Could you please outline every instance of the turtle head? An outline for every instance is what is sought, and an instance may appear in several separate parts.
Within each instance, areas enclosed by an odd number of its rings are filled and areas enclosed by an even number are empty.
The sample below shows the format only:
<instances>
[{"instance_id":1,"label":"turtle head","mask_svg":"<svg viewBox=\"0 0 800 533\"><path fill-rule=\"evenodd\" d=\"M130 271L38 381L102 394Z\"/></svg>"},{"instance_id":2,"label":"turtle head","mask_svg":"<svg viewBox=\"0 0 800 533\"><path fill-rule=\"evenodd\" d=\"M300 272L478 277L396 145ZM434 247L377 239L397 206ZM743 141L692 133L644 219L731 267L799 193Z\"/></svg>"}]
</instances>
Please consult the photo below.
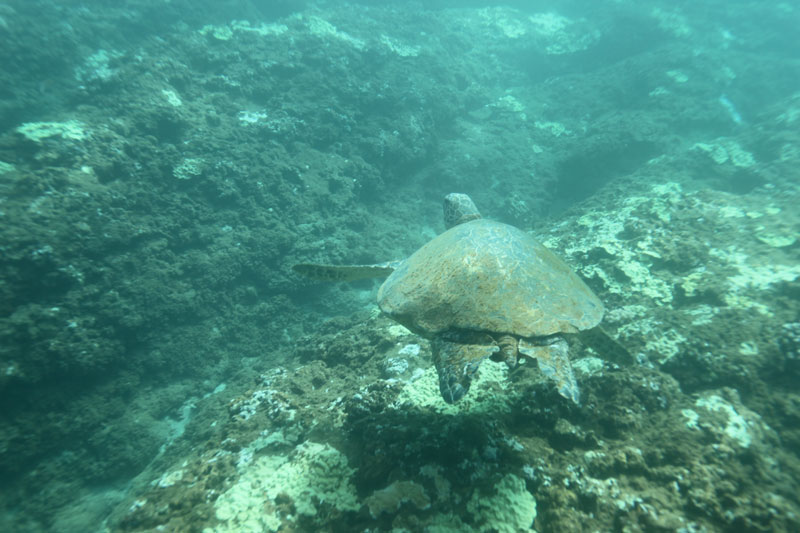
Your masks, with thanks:
<instances>
[{"instance_id":1,"label":"turtle head","mask_svg":"<svg viewBox=\"0 0 800 533\"><path fill-rule=\"evenodd\" d=\"M479 211L472 200L468 195L461 193L449 193L444 200L444 218L446 230L462 223L481 218Z\"/></svg>"}]
</instances>

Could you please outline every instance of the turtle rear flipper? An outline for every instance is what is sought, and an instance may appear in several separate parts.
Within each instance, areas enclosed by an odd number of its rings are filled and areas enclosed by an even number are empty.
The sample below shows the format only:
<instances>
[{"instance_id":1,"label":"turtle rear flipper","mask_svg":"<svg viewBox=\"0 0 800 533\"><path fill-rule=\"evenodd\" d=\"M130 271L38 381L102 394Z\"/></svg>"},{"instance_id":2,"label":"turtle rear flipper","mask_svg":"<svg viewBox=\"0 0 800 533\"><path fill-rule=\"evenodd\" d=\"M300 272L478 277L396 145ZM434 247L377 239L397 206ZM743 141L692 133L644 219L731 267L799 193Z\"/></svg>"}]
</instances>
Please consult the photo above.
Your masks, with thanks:
<instances>
[{"instance_id":1,"label":"turtle rear flipper","mask_svg":"<svg viewBox=\"0 0 800 533\"><path fill-rule=\"evenodd\" d=\"M391 274L396 268L398 261L370 265L332 265L305 263L293 265L292 269L297 273L308 278L319 281L342 282L373 278L384 278Z\"/></svg>"},{"instance_id":2,"label":"turtle rear flipper","mask_svg":"<svg viewBox=\"0 0 800 533\"><path fill-rule=\"evenodd\" d=\"M475 344L459 342L453 342L442 336L433 338L431 342L433 359L439 378L439 386L442 397L446 402L451 404L456 402L466 395L481 363L500 349L492 343L491 339L486 335L486 342Z\"/></svg>"},{"instance_id":3,"label":"turtle rear flipper","mask_svg":"<svg viewBox=\"0 0 800 533\"><path fill-rule=\"evenodd\" d=\"M554 382L560 395L580 405L580 392L568 356L568 344L563 338L557 337L547 344L537 345L529 342L524 339L520 339L518 347L520 353L536 360L542 373Z\"/></svg>"},{"instance_id":4,"label":"turtle rear flipper","mask_svg":"<svg viewBox=\"0 0 800 533\"><path fill-rule=\"evenodd\" d=\"M577 336L582 343L591 348L597 353L599 357L613 363L623 366L629 366L635 363L635 357L620 343L612 337L604 330L599 326L596 327L578 332Z\"/></svg>"}]
</instances>

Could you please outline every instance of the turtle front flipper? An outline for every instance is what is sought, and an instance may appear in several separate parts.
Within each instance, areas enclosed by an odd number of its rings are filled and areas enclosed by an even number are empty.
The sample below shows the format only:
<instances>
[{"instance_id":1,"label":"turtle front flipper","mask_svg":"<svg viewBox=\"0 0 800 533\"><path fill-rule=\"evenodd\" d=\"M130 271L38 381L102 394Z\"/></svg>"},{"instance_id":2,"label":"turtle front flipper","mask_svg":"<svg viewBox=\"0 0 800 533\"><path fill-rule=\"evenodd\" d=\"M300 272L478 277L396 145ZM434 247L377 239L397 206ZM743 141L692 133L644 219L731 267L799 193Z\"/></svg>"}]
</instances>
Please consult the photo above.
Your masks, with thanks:
<instances>
[{"instance_id":1,"label":"turtle front flipper","mask_svg":"<svg viewBox=\"0 0 800 533\"><path fill-rule=\"evenodd\" d=\"M538 345L521 338L518 345L519 352L526 356L536 359L540 370L550 379L556 383L559 394L575 403L580 405L580 392L568 356L568 344L562 337L551 337L545 343Z\"/></svg>"},{"instance_id":2,"label":"turtle front flipper","mask_svg":"<svg viewBox=\"0 0 800 533\"><path fill-rule=\"evenodd\" d=\"M391 262L369 265L332 265L307 263L297 264L292 267L295 272L305 277L319 281L341 282L372 278L381 278L389 276L397 267L402 261L389 261Z\"/></svg>"},{"instance_id":3,"label":"turtle front flipper","mask_svg":"<svg viewBox=\"0 0 800 533\"><path fill-rule=\"evenodd\" d=\"M440 335L431 340L433 360L439 377L439 384L440 392L445 402L452 404L456 402L466 395L470 387L471 382L483 360L493 355L499 349L487 335L483 335L478 338L471 338L466 342L444 335Z\"/></svg>"}]
</instances>

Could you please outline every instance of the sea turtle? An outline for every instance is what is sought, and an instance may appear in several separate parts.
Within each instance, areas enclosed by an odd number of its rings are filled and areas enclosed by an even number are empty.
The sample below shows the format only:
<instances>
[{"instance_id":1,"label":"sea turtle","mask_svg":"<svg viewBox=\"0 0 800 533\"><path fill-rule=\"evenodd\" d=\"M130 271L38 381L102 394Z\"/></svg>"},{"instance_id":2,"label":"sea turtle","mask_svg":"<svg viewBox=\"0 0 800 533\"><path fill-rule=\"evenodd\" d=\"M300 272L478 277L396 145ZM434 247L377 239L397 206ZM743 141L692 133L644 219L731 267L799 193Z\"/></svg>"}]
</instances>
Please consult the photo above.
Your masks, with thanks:
<instances>
[{"instance_id":1,"label":"sea turtle","mask_svg":"<svg viewBox=\"0 0 800 533\"><path fill-rule=\"evenodd\" d=\"M482 218L473 201L466 194L452 193L444 199L445 232L428 242L406 259L371 265L341 265L299 264L292 267L296 272L316 280L347 281L372 277L387 277L378 292L378 306L387 315L414 332L430 340L441 393L446 403L456 402L466 394L481 362L489 357L515 367L521 355L536 359L541 370L555 382L561 395L579 404L579 392L568 357L568 345L563 335L587 332L599 324L604 312L603 304L587 285L558 257L528 234L513 226ZM602 332L596 332L589 340L604 339ZM629 359L625 350L616 358Z\"/></svg>"}]
</instances>

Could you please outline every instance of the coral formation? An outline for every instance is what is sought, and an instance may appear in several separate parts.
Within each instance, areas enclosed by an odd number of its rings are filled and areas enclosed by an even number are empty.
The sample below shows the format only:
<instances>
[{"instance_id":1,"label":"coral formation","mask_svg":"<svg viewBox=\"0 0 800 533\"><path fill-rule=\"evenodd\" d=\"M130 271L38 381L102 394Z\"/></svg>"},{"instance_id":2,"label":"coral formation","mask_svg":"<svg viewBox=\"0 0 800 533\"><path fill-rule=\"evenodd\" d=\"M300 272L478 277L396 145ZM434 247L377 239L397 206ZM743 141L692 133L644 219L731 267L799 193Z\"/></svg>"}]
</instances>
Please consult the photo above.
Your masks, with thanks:
<instances>
[{"instance_id":1,"label":"coral formation","mask_svg":"<svg viewBox=\"0 0 800 533\"><path fill-rule=\"evenodd\" d=\"M265 455L242 468L242 472L236 484L219 496L214 505L216 518L221 522L207 531L218 533L244 531L280 531L285 521L294 521L294 514L313 516L317 514L319 506L325 505L341 511L355 510L359 507L354 488L349 481L354 471L349 466L345 457L329 445L306 441L295 448L290 457ZM283 510L287 505L290 511Z\"/></svg>"}]
</instances>

